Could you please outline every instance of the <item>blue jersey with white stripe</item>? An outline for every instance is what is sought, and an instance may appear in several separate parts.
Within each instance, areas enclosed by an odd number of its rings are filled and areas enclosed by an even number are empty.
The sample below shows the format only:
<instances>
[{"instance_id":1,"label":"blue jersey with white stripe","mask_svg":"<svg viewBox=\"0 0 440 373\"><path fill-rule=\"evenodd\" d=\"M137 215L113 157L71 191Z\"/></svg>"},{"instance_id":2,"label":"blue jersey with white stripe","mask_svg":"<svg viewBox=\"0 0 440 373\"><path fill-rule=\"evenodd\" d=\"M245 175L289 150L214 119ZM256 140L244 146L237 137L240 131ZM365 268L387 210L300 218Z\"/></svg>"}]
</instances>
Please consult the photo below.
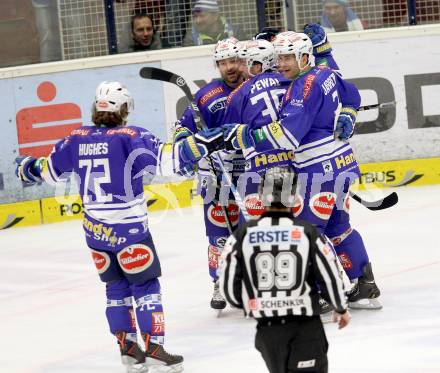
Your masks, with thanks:
<instances>
[{"instance_id":1,"label":"blue jersey with white stripe","mask_svg":"<svg viewBox=\"0 0 440 373\"><path fill-rule=\"evenodd\" d=\"M47 159L47 165L43 170L42 176L46 182L53 183L65 178L72 172L75 174L84 207L84 228L88 245L93 248L113 251L117 251L124 246L130 245L144 240L148 232L147 215L147 202L143 192L143 175L147 173L153 175L171 175L182 170L186 165L179 155L179 145L165 144L147 130L139 127L129 126L112 128L82 127L73 131L71 135L57 143Z\"/></svg>"},{"instance_id":2,"label":"blue jersey with white stripe","mask_svg":"<svg viewBox=\"0 0 440 373\"><path fill-rule=\"evenodd\" d=\"M324 67L315 67L298 77L289 88L282 102L279 120L281 125L278 131L265 131L269 141L276 147L289 147L295 149L294 165L300 170L308 172L333 172L337 175L342 172L349 171L359 173L359 168L351 147L349 143L335 138L334 131L337 117L343 101L343 106L357 109L360 104L360 94L354 85L345 81L331 69Z\"/></svg>"}]
</instances>

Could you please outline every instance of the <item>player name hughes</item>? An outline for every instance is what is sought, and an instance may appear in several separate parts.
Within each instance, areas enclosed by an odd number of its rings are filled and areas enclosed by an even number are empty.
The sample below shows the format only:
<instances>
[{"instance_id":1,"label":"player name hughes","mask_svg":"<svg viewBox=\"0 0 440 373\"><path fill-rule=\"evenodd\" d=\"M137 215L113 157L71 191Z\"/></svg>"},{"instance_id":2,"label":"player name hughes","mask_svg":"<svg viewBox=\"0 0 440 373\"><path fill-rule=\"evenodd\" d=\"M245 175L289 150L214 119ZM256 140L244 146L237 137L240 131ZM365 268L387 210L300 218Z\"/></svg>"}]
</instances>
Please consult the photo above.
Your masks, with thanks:
<instances>
[{"instance_id":1,"label":"player name hughes","mask_svg":"<svg viewBox=\"0 0 440 373\"><path fill-rule=\"evenodd\" d=\"M105 142L103 143L80 144L79 145L79 156L100 155L104 155L108 154L108 143Z\"/></svg>"}]
</instances>

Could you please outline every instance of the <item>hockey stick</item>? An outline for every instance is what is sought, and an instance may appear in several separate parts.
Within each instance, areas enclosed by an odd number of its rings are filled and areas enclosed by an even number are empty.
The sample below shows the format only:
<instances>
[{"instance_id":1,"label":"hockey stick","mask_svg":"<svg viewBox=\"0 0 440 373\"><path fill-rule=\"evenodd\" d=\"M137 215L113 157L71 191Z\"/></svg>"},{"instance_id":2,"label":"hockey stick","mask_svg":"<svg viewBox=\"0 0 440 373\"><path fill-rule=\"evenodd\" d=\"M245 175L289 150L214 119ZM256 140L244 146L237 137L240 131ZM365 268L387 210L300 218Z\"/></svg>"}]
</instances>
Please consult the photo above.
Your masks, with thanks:
<instances>
[{"instance_id":1,"label":"hockey stick","mask_svg":"<svg viewBox=\"0 0 440 373\"><path fill-rule=\"evenodd\" d=\"M142 78L146 79L157 80L174 84L181 88L188 100L189 100L194 113L194 119L198 129L206 129L207 126L203 118L197 105L195 104L193 95L184 78L176 74L162 69L151 67L142 67L139 73ZM229 174L225 168L224 162L219 154L212 154L209 159L210 167L215 175L213 162L211 157L214 157L219 163L222 174L226 181L228 187L230 187L243 218L247 221L249 220L249 216L243 200L235 187ZM232 235L233 227L227 212L226 207L220 204L229 231Z\"/></svg>"},{"instance_id":2,"label":"hockey stick","mask_svg":"<svg viewBox=\"0 0 440 373\"><path fill-rule=\"evenodd\" d=\"M358 109L358 111L365 111L378 108L384 108L394 106L396 105L396 101L393 101L389 102L375 104L362 106L361 105Z\"/></svg>"},{"instance_id":3,"label":"hockey stick","mask_svg":"<svg viewBox=\"0 0 440 373\"><path fill-rule=\"evenodd\" d=\"M385 197L379 200L373 201L367 201L363 199L358 195L350 191L350 195L353 199L361 204L371 211L375 211L380 210L387 209L397 204L398 200L398 196L396 192L391 193Z\"/></svg>"},{"instance_id":4,"label":"hockey stick","mask_svg":"<svg viewBox=\"0 0 440 373\"><path fill-rule=\"evenodd\" d=\"M162 81L174 84L181 88L185 95L189 100L196 116L195 120L198 128L206 126L201 115L199 109L193 100L193 96L184 78L176 74L159 68L151 67L142 67L139 73L142 78ZM360 203L367 208L374 211L388 208L396 204L398 200L396 192L394 192L380 200L368 202L364 200L359 196L351 191L350 196L356 201ZM217 157L224 176L234 196L242 214L246 221L250 219L243 201L237 190L233 184L229 175L226 171L222 159ZM395 102L389 102L387 103L377 104L364 106L358 109L364 111L380 107L391 106L395 104Z\"/></svg>"}]
</instances>

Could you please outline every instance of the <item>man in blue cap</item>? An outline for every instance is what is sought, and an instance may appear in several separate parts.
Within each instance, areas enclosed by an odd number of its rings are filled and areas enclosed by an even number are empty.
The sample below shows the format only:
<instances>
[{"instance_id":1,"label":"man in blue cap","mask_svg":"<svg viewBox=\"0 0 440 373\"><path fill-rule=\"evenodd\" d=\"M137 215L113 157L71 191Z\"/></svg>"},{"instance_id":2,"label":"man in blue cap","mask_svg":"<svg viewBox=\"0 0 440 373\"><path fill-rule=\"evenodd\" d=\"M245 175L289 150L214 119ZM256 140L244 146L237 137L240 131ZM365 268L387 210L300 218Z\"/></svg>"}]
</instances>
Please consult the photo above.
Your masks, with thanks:
<instances>
[{"instance_id":1,"label":"man in blue cap","mask_svg":"<svg viewBox=\"0 0 440 373\"><path fill-rule=\"evenodd\" d=\"M197 0L192 10L193 24L192 29L187 31L183 46L190 46L199 45L214 44L221 40L233 37L239 40L244 40L246 39L245 35L240 28L234 26L226 19L220 15L219 8L217 0Z\"/></svg>"},{"instance_id":2,"label":"man in blue cap","mask_svg":"<svg viewBox=\"0 0 440 373\"><path fill-rule=\"evenodd\" d=\"M321 19L321 24L324 28L327 33L331 32L352 31L363 30L363 26L361 21L351 8L350 8L347 0L323 0L323 13Z\"/></svg>"}]
</instances>

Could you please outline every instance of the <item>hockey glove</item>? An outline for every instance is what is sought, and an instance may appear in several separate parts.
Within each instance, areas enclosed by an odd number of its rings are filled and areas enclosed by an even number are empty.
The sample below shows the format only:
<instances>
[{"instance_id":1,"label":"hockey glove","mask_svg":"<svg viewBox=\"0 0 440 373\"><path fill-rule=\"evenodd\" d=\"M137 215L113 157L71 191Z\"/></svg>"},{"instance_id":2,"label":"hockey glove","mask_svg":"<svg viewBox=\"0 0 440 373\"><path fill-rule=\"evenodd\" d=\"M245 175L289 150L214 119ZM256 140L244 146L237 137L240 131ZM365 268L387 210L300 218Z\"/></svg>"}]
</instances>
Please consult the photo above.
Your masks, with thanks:
<instances>
[{"instance_id":1,"label":"hockey glove","mask_svg":"<svg viewBox=\"0 0 440 373\"><path fill-rule=\"evenodd\" d=\"M193 135L192 131L185 127L178 124L176 124L173 131L173 142L175 143L181 140Z\"/></svg>"},{"instance_id":2,"label":"hockey glove","mask_svg":"<svg viewBox=\"0 0 440 373\"><path fill-rule=\"evenodd\" d=\"M227 124L222 126L223 130L224 142L226 150L241 150L255 146L255 142L253 137L252 132L249 126L244 124Z\"/></svg>"},{"instance_id":3,"label":"hockey glove","mask_svg":"<svg viewBox=\"0 0 440 373\"><path fill-rule=\"evenodd\" d=\"M335 132L335 137L336 137L342 140L347 140L352 137L354 131L357 112L355 109L348 107L343 107L337 120Z\"/></svg>"},{"instance_id":4,"label":"hockey glove","mask_svg":"<svg viewBox=\"0 0 440 373\"><path fill-rule=\"evenodd\" d=\"M223 133L221 128L215 128L211 129L206 129L199 132L192 136L185 138L182 142L182 156L185 161L190 162L195 162L217 150L223 149Z\"/></svg>"},{"instance_id":5,"label":"hockey glove","mask_svg":"<svg viewBox=\"0 0 440 373\"><path fill-rule=\"evenodd\" d=\"M331 44L328 41L326 33L324 29L320 24L316 23L312 23L310 24L306 24L304 28L304 33L308 35L312 42L314 48L313 53L315 57L322 57L328 55L332 50Z\"/></svg>"},{"instance_id":6,"label":"hockey glove","mask_svg":"<svg viewBox=\"0 0 440 373\"><path fill-rule=\"evenodd\" d=\"M42 181L40 163L44 158L37 159L29 156L20 156L15 159L15 163L17 164L15 172L17 178L27 185L32 185Z\"/></svg>"}]
</instances>

